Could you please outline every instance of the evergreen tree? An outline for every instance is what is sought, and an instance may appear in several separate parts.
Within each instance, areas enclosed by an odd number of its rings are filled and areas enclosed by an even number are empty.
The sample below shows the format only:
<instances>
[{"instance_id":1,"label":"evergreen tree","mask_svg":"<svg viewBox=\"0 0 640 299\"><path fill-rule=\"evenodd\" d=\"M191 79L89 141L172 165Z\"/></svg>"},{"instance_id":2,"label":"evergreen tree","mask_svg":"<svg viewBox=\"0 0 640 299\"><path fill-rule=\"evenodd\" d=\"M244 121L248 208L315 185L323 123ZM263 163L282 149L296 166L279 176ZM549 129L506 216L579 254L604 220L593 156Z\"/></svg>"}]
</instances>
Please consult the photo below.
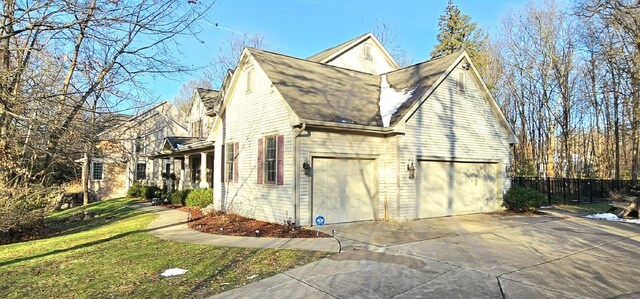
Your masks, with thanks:
<instances>
[{"instance_id":1,"label":"evergreen tree","mask_svg":"<svg viewBox=\"0 0 640 299\"><path fill-rule=\"evenodd\" d=\"M471 16L461 13L460 9L455 5L452 0L449 0L444 14L439 17L439 32L437 36L438 44L434 46L434 50L431 53L431 57L435 58L447 55L463 49L473 58L481 53L487 42L487 37L483 30L477 27L477 23L471 21ZM481 63L481 59L474 59L475 64Z\"/></svg>"}]
</instances>

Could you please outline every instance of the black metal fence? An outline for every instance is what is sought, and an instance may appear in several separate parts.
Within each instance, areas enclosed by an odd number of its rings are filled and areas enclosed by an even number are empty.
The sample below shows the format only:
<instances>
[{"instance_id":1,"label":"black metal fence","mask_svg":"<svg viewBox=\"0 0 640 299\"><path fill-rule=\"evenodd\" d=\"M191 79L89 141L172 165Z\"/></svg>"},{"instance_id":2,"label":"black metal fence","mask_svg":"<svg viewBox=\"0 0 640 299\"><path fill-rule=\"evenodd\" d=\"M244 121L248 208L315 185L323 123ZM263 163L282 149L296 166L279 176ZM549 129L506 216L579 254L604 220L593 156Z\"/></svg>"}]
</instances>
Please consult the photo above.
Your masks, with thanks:
<instances>
[{"instance_id":1,"label":"black metal fence","mask_svg":"<svg viewBox=\"0 0 640 299\"><path fill-rule=\"evenodd\" d=\"M609 196L611 191L615 191L633 186L637 186L640 181L636 180L613 180L601 179L549 178L527 177L512 177L512 186L521 186L533 188L545 194L549 205L561 203L568 204L595 203L602 203L610 201Z\"/></svg>"}]
</instances>

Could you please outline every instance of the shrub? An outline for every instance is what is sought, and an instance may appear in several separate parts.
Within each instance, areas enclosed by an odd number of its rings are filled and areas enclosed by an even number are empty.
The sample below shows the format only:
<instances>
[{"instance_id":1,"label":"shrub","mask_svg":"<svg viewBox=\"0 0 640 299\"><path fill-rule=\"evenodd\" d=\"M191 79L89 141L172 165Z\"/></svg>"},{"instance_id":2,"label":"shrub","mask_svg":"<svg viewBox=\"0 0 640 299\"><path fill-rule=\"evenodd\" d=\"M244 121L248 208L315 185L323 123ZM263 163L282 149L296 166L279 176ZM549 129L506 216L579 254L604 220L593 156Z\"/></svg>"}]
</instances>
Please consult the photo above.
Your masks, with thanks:
<instances>
[{"instance_id":1,"label":"shrub","mask_svg":"<svg viewBox=\"0 0 640 299\"><path fill-rule=\"evenodd\" d=\"M170 200L173 205L181 205L185 206L186 204L186 199L188 195L191 190L185 189L187 190L182 190L174 191L169 195Z\"/></svg>"},{"instance_id":2,"label":"shrub","mask_svg":"<svg viewBox=\"0 0 640 299\"><path fill-rule=\"evenodd\" d=\"M145 186L137 182L134 182L129 188L127 192L127 196L130 197L142 197L145 195L143 189Z\"/></svg>"},{"instance_id":3,"label":"shrub","mask_svg":"<svg viewBox=\"0 0 640 299\"><path fill-rule=\"evenodd\" d=\"M148 200L150 200L153 198L160 197L162 192L161 193L162 190L157 186L153 185L143 186L143 193L144 197Z\"/></svg>"},{"instance_id":4,"label":"shrub","mask_svg":"<svg viewBox=\"0 0 640 299\"><path fill-rule=\"evenodd\" d=\"M504 196L504 201L503 206L509 210L519 212L523 212L528 210L532 210L536 209L540 207L544 201L545 197L544 195L535 189L517 186L510 188Z\"/></svg>"},{"instance_id":5,"label":"shrub","mask_svg":"<svg viewBox=\"0 0 640 299\"><path fill-rule=\"evenodd\" d=\"M28 185L17 187L10 187L0 183L0 245L32 238L37 236L45 230L44 216L47 209L48 203L53 198L61 197L63 190L54 188L47 188L37 185Z\"/></svg>"},{"instance_id":6,"label":"shrub","mask_svg":"<svg viewBox=\"0 0 640 299\"><path fill-rule=\"evenodd\" d=\"M212 189L195 189L190 191L186 199L186 206L190 206L203 208L207 206L212 203L212 198L213 196Z\"/></svg>"}]
</instances>

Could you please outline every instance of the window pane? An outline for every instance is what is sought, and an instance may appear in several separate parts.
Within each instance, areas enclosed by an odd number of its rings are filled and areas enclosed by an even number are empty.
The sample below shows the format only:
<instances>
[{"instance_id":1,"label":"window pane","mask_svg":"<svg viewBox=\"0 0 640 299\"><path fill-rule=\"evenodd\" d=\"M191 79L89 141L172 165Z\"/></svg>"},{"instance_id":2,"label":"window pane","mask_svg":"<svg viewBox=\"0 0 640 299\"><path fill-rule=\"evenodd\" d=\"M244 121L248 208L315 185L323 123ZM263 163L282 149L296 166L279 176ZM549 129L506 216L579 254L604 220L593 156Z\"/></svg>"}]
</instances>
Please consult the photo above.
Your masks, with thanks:
<instances>
[{"instance_id":1,"label":"window pane","mask_svg":"<svg viewBox=\"0 0 640 299\"><path fill-rule=\"evenodd\" d=\"M146 164L144 163L137 163L136 170L136 180L145 180L146 178Z\"/></svg>"},{"instance_id":2,"label":"window pane","mask_svg":"<svg viewBox=\"0 0 640 299\"><path fill-rule=\"evenodd\" d=\"M93 164L92 175L92 179L97 180L101 180L103 177L103 164L98 162L94 162Z\"/></svg>"},{"instance_id":3,"label":"window pane","mask_svg":"<svg viewBox=\"0 0 640 299\"><path fill-rule=\"evenodd\" d=\"M226 170L225 168L226 174L226 180L229 181L233 181L233 177L234 169L233 171L234 162L233 164L234 158L234 147L233 143L229 143L225 146L226 148Z\"/></svg>"},{"instance_id":4,"label":"window pane","mask_svg":"<svg viewBox=\"0 0 640 299\"><path fill-rule=\"evenodd\" d=\"M275 183L276 179L276 137L267 137L266 142L265 161L266 183Z\"/></svg>"}]
</instances>

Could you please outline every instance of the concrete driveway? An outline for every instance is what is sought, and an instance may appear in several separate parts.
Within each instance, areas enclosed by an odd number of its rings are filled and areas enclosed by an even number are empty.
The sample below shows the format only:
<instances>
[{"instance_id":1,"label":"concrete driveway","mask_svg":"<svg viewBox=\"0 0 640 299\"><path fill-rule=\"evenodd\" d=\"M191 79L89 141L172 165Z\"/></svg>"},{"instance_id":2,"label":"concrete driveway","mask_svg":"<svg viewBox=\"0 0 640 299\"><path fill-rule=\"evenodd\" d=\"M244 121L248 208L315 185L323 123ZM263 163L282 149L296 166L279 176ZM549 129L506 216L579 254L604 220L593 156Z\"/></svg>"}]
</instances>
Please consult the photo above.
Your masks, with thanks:
<instances>
[{"instance_id":1,"label":"concrete driveway","mask_svg":"<svg viewBox=\"0 0 640 299\"><path fill-rule=\"evenodd\" d=\"M219 294L218 298L270 298L277 297L300 298L611 298L640 298L640 225L616 223L570 217L542 215L527 216L494 214L468 215L397 223L370 222L325 226L322 230L335 233L342 244L344 252L231 291Z\"/></svg>"}]
</instances>

